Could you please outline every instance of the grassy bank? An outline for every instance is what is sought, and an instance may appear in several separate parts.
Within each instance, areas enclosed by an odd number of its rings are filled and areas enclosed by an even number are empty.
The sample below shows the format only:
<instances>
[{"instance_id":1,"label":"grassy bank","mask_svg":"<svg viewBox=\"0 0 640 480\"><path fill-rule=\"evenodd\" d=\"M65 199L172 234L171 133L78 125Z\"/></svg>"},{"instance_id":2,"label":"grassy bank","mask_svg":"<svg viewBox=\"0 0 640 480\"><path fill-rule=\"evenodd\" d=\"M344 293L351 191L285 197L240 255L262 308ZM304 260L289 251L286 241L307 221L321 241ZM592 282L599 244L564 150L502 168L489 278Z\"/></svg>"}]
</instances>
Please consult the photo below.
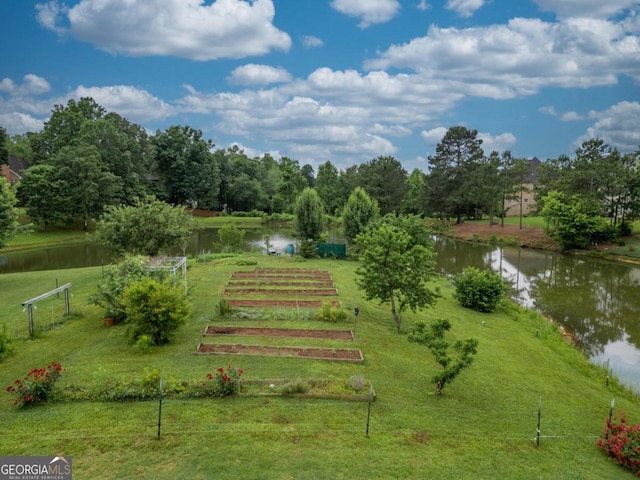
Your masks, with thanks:
<instances>
[{"instance_id":1,"label":"grassy bank","mask_svg":"<svg viewBox=\"0 0 640 480\"><path fill-rule=\"evenodd\" d=\"M124 343L125 326L104 327L101 310L87 303L102 270L98 268L0 275L3 306L0 316L14 338L15 355L0 363L0 421L3 426L0 449L3 455L72 455L77 478L297 478L436 478L583 479L632 478L612 463L595 446L612 399L634 421L640 421L638 398L614 384L605 385L605 371L592 365L562 338L557 329L535 314L508 305L493 314L480 314L458 307L445 280L439 280L444 296L432 311L404 316L405 327L418 318L450 318L453 336L479 338L477 361L444 391L442 398L435 397L430 379L437 366L426 350L396 333L387 307L365 301L354 285L354 262L334 261L295 262L291 258L258 256L251 259L261 266L318 268L330 271L345 309L360 306L355 341L289 339L276 342L281 345L359 348L366 362L357 364L289 358L193 355L207 324L309 328L353 328L353 320L335 325L310 320L309 312L281 309L269 317L239 320L218 316L216 307L224 286L233 272L256 268L239 264L236 257L205 264L189 263L189 284L195 310L187 326L181 329L173 344L143 354ZM5 387L34 367L41 367L54 360L66 367L58 387L98 385L106 379L139 378L154 368L165 378L197 380L219 367L231 364L244 370L246 379L283 378L313 378L346 379L359 373L372 382L377 394L371 413L369 438L365 438L367 403L291 398L237 398L198 400L167 399L163 404L162 439L157 440L158 404L152 401L119 403L91 401L47 404L24 410L15 409ZM38 339L28 340L27 318L20 303L49 289L57 277L61 283L73 282L71 306L77 317L57 325L63 308L61 298L42 301L35 313ZM538 404L542 401L541 443L537 448L535 440ZM236 337L234 341L256 344L274 341L261 338Z\"/></svg>"}]
</instances>

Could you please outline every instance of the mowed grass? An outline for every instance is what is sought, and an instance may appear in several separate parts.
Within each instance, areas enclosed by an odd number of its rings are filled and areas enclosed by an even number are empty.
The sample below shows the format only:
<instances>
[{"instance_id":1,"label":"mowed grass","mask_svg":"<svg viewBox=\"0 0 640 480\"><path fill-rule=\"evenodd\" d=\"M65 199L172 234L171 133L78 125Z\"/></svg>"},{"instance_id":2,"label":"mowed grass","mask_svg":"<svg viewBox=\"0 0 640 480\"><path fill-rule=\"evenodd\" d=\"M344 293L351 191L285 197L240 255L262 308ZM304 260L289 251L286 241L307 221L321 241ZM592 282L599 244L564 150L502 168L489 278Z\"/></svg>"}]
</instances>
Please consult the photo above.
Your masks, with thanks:
<instances>
[{"instance_id":1,"label":"mowed grass","mask_svg":"<svg viewBox=\"0 0 640 480\"><path fill-rule=\"evenodd\" d=\"M451 298L453 291L444 278L436 282L444 294L434 309L402 316L405 328L417 319L446 318L452 320L451 338L476 337L479 341L477 360L436 398L430 378L438 368L425 347L407 342L406 335L396 333L388 306L366 301L355 285L355 262L328 260L298 262L287 257L255 256L256 265L238 265L249 257L226 258L206 264L189 262L188 282L195 310L187 325L181 328L172 344L142 354L125 343L125 326L104 327L101 310L87 303L100 277L101 268L0 275L1 319L15 338L15 355L0 363L0 454L5 455L72 455L76 478L315 479L427 478L440 479L596 479L633 478L610 461L595 447L613 398L617 409L625 410L632 421L640 422L639 399L613 382L606 386L604 370L591 364L562 338L556 327L534 313L506 305L493 314L481 314L462 308ZM66 368L57 387L94 385L107 378L137 378L156 368L165 379L203 380L207 372L231 364L244 370L246 379L297 378L347 379L359 372L372 382L378 396L372 406L367 439L367 403L327 400L271 397L182 400L167 398L162 405L162 434L158 441L158 402L98 402L52 403L23 410L15 409L5 387L34 367L42 367L54 359ZM314 321L312 312L293 309L271 309L259 318L233 319L218 316L216 308L232 272L258 267L306 267L330 271L350 320L335 325ZM230 343L273 344L275 340L258 337L202 339L205 326L210 324L229 325L356 329L355 341L279 339L276 344L362 349L366 362L358 364L290 358L194 355L198 341ZM71 310L80 316L50 328L63 310L62 299L45 300L34 313L39 337L28 340L27 318L20 303L51 288L57 276L60 284L72 282ZM539 401L542 405L540 447L535 442ZM351 312L357 304L361 310L356 323Z\"/></svg>"}]
</instances>

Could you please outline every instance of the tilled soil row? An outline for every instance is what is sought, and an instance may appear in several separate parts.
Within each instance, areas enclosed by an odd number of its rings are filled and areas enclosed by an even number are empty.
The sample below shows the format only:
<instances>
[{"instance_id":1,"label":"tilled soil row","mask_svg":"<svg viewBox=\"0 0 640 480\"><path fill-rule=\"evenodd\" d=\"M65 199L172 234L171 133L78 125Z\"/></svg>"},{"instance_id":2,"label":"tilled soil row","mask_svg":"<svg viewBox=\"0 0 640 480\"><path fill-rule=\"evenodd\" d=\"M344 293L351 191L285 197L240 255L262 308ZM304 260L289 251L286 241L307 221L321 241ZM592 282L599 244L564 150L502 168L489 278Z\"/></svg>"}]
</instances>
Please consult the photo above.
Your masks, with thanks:
<instances>
[{"instance_id":1,"label":"tilled soil row","mask_svg":"<svg viewBox=\"0 0 640 480\"><path fill-rule=\"evenodd\" d=\"M360 350L343 349L319 348L287 347L233 344L218 344L200 343L197 348L196 353L201 354L248 355L269 356L320 359L327 360L356 362L363 362L364 358Z\"/></svg>"},{"instance_id":2,"label":"tilled soil row","mask_svg":"<svg viewBox=\"0 0 640 480\"><path fill-rule=\"evenodd\" d=\"M336 286L331 280L315 281L288 281L266 280L259 281L253 280L247 281L229 281L226 285L230 287L247 286L301 286L309 288L327 288Z\"/></svg>"},{"instance_id":3,"label":"tilled soil row","mask_svg":"<svg viewBox=\"0 0 640 480\"><path fill-rule=\"evenodd\" d=\"M236 271L231 275L230 279L270 279L281 280L288 279L293 281L300 280L330 280L331 276L328 272L315 274L279 273L267 273L245 272Z\"/></svg>"},{"instance_id":4,"label":"tilled soil row","mask_svg":"<svg viewBox=\"0 0 640 480\"><path fill-rule=\"evenodd\" d=\"M244 289L240 288L226 288L223 294L227 296L234 295L248 295L252 294L259 295L272 295L276 294L278 295L325 296L335 296L338 294L337 289L319 289L315 290L303 289L274 289L248 288Z\"/></svg>"},{"instance_id":5,"label":"tilled soil row","mask_svg":"<svg viewBox=\"0 0 640 480\"><path fill-rule=\"evenodd\" d=\"M228 335L262 336L275 337L307 338L322 339L347 340L353 340L353 334L351 330L328 330L279 328L265 327L246 327L224 326L207 326L203 336Z\"/></svg>"}]
</instances>

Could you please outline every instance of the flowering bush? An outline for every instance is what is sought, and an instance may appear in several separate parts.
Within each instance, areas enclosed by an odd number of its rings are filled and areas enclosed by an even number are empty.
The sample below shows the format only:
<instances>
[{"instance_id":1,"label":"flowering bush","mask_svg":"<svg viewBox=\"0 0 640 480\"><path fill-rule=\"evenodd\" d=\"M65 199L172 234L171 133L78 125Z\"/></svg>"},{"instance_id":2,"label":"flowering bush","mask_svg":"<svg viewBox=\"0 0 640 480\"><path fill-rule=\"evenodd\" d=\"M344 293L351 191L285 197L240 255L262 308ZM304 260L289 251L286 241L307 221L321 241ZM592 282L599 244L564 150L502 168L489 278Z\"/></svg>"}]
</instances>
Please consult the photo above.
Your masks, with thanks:
<instances>
[{"instance_id":1,"label":"flowering bush","mask_svg":"<svg viewBox=\"0 0 640 480\"><path fill-rule=\"evenodd\" d=\"M640 477L640 425L631 425L627 423L625 412L617 412L611 419L607 419L603 434L604 438L598 439L597 444L609 457L613 458L616 463L630 470Z\"/></svg>"},{"instance_id":2,"label":"flowering bush","mask_svg":"<svg viewBox=\"0 0 640 480\"><path fill-rule=\"evenodd\" d=\"M13 384L5 388L9 392L15 394L17 398L14 400L14 404L22 407L46 401L58 378L63 370L62 366L57 362L52 362L45 368L34 368L22 379L16 379Z\"/></svg>"},{"instance_id":3,"label":"flowering bush","mask_svg":"<svg viewBox=\"0 0 640 480\"><path fill-rule=\"evenodd\" d=\"M201 383L201 395L207 397L223 397L235 395L240 392L240 378L244 371L230 365L225 369L221 367L216 370L215 374L207 373L205 381Z\"/></svg>"}]
</instances>

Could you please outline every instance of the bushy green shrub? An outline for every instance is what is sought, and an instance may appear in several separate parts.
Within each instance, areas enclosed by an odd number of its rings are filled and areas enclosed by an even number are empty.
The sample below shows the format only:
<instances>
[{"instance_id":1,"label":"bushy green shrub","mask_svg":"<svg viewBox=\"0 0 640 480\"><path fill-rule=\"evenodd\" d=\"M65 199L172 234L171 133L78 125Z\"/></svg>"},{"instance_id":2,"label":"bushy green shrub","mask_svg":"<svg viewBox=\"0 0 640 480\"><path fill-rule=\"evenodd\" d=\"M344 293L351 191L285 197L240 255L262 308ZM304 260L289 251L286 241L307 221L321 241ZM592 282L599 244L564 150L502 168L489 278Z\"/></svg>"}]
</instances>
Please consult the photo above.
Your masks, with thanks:
<instances>
[{"instance_id":1,"label":"bushy green shrub","mask_svg":"<svg viewBox=\"0 0 640 480\"><path fill-rule=\"evenodd\" d=\"M230 365L226 369L221 367L217 369L215 373L206 373L206 380L192 386L187 392L187 396L194 398L223 397L237 395L240 391L240 379L243 373L243 370Z\"/></svg>"},{"instance_id":2,"label":"bushy green shrub","mask_svg":"<svg viewBox=\"0 0 640 480\"><path fill-rule=\"evenodd\" d=\"M7 328L5 324L0 324L0 360L1 360L7 357L12 353L13 349L11 344L12 340L8 333Z\"/></svg>"},{"instance_id":3,"label":"bushy green shrub","mask_svg":"<svg viewBox=\"0 0 640 480\"><path fill-rule=\"evenodd\" d=\"M323 301L321 309L317 312L315 316L315 320L327 322L332 323L337 323L343 321L347 319L347 312L340 308L333 307L330 301Z\"/></svg>"},{"instance_id":4,"label":"bushy green shrub","mask_svg":"<svg viewBox=\"0 0 640 480\"><path fill-rule=\"evenodd\" d=\"M490 312L494 311L499 303L507 293L508 287L504 279L498 274L494 274L487 270L483 270L473 267L466 267L463 272L454 276L453 280L453 284L456 290L454 298L458 300L462 306L481 312Z\"/></svg>"},{"instance_id":5,"label":"bushy green shrub","mask_svg":"<svg viewBox=\"0 0 640 480\"><path fill-rule=\"evenodd\" d=\"M281 395L286 396L290 396L296 394L305 394L308 390L308 386L303 380L297 379L299 380L292 381L285 384L280 387L280 391Z\"/></svg>"},{"instance_id":6,"label":"bushy green shrub","mask_svg":"<svg viewBox=\"0 0 640 480\"><path fill-rule=\"evenodd\" d=\"M237 226L233 223L227 223L218 229L218 242L214 245L221 249L221 253L228 253L237 252L242 250L245 242L245 238L246 230L237 228Z\"/></svg>"},{"instance_id":7,"label":"bushy green shrub","mask_svg":"<svg viewBox=\"0 0 640 480\"><path fill-rule=\"evenodd\" d=\"M218 307L220 315L223 316L229 315L233 310L226 299L225 298L221 298L218 303Z\"/></svg>"},{"instance_id":8,"label":"bushy green shrub","mask_svg":"<svg viewBox=\"0 0 640 480\"><path fill-rule=\"evenodd\" d=\"M154 345L162 345L168 343L181 325L185 324L191 311L192 307L186 296L182 287L168 279L160 282L152 278L144 278L126 286L122 296L122 301L127 318L130 324L129 329L129 338L134 344L144 335L150 336Z\"/></svg>"}]
</instances>

